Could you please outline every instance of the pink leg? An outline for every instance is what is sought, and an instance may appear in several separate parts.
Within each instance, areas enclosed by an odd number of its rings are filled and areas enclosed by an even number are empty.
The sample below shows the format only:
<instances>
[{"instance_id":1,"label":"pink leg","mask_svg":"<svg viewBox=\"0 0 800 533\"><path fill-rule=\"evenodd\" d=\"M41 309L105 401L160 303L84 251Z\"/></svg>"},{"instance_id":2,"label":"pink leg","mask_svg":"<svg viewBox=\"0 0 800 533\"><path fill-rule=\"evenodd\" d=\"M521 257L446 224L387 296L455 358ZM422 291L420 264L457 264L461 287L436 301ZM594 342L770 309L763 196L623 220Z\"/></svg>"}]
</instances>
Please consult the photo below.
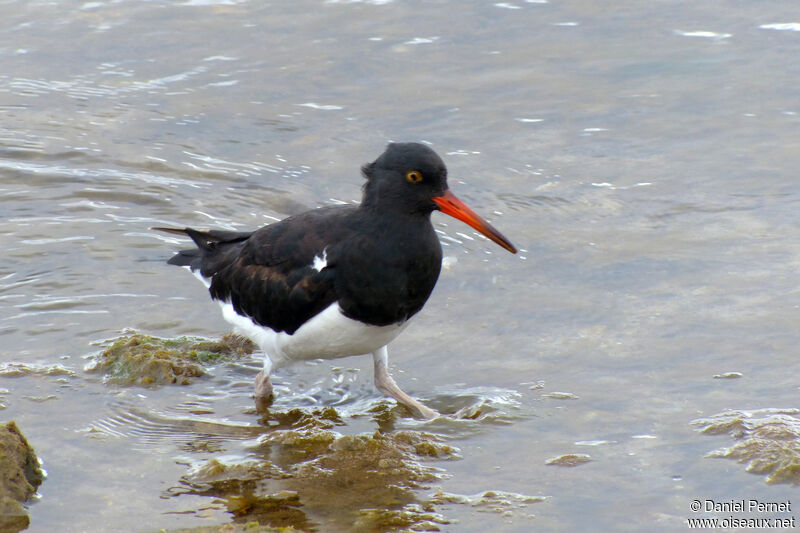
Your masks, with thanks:
<instances>
[{"instance_id":1,"label":"pink leg","mask_svg":"<svg viewBox=\"0 0 800 533\"><path fill-rule=\"evenodd\" d=\"M429 408L410 396L400 389L388 372L388 351L386 345L373 353L374 363L374 378L375 386L385 395L394 398L397 402L402 404L409 408L417 417L427 419L433 419L440 415L434 410Z\"/></svg>"},{"instance_id":2,"label":"pink leg","mask_svg":"<svg viewBox=\"0 0 800 533\"><path fill-rule=\"evenodd\" d=\"M270 379L270 373L272 365L271 361L267 355L265 355L265 360L264 369L258 373L255 379L254 393L257 410L262 411L266 409L272 402L273 398L273 388Z\"/></svg>"}]
</instances>

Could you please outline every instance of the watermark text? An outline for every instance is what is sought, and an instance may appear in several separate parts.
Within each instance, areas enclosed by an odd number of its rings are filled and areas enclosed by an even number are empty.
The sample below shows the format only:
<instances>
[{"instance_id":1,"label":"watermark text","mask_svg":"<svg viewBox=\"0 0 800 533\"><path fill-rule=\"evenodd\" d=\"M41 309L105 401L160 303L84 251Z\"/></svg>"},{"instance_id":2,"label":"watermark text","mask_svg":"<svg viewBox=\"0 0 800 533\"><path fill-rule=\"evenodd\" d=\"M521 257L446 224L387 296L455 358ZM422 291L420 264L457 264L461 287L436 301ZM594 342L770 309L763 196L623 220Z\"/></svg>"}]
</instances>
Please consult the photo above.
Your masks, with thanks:
<instances>
[{"instance_id":1,"label":"watermark text","mask_svg":"<svg viewBox=\"0 0 800 533\"><path fill-rule=\"evenodd\" d=\"M689 507L694 516L687 518L687 524L690 529L728 529L733 528L756 529L779 529L784 530L796 528L796 519L792 512L792 504L791 500L775 501L765 501L754 499L744 499L720 501L708 499L695 499L690 502Z\"/></svg>"}]
</instances>

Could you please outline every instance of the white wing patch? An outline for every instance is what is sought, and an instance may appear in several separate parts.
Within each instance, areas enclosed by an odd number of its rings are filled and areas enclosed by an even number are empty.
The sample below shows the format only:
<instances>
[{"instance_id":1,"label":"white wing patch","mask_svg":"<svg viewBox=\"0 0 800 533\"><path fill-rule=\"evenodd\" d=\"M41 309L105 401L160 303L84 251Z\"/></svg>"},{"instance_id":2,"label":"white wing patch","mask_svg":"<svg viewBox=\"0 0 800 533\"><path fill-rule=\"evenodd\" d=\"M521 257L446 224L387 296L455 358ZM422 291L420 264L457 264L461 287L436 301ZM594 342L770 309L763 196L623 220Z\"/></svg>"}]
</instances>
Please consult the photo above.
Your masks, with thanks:
<instances>
[{"instance_id":1,"label":"white wing patch","mask_svg":"<svg viewBox=\"0 0 800 533\"><path fill-rule=\"evenodd\" d=\"M322 256L315 256L313 261L312 268L318 272L319 272L327 266L327 254L326 249L323 249Z\"/></svg>"}]
</instances>

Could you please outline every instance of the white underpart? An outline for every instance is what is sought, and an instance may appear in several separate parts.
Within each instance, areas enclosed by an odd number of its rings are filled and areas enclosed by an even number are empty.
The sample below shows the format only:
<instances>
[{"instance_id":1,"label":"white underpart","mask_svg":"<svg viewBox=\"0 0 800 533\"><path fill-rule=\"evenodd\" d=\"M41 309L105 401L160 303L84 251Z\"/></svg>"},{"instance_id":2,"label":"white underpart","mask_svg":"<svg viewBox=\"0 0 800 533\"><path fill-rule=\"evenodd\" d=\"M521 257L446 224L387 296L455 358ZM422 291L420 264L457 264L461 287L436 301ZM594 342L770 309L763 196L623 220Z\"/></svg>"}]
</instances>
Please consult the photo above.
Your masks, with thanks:
<instances>
[{"instance_id":1,"label":"white underpart","mask_svg":"<svg viewBox=\"0 0 800 533\"><path fill-rule=\"evenodd\" d=\"M276 332L270 328L257 324L250 318L237 313L230 302L218 301L222 310L223 318L229 323L233 325L236 332L249 338L259 346L266 356L265 367L269 370L296 361L319 359L333 359L342 357L372 353L386 345L399 335L407 326L410 321L384 326L371 325L346 317L336 301L305 323L292 335L285 332ZM192 272L206 287L210 287L210 279L203 276L197 270ZM323 258L315 258L315 263L325 261L325 254L323 250Z\"/></svg>"},{"instance_id":2,"label":"white underpart","mask_svg":"<svg viewBox=\"0 0 800 533\"><path fill-rule=\"evenodd\" d=\"M220 302L224 319L232 324L237 332L250 338L263 350L270 361L265 361L265 367L276 368L292 362L322 358L330 359L371 353L388 344L404 330L408 322L383 326L369 325L347 317L342 312L337 302L333 303L305 323L292 335L285 332L276 332L270 328L256 324L250 318L239 315L229 302Z\"/></svg>"},{"instance_id":3,"label":"white underpart","mask_svg":"<svg viewBox=\"0 0 800 533\"><path fill-rule=\"evenodd\" d=\"M323 249L322 256L315 256L313 261L312 268L319 272L327 266L327 254L326 249Z\"/></svg>"}]
</instances>

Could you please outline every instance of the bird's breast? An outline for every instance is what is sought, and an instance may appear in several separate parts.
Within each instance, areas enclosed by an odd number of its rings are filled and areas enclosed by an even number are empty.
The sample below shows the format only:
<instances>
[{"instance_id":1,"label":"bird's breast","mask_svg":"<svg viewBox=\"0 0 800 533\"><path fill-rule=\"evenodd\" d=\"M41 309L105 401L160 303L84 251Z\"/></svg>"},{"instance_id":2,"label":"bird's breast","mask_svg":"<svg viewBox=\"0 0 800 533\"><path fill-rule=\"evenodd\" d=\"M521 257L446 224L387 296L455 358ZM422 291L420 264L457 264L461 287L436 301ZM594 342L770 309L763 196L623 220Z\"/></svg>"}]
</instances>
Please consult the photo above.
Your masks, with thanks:
<instances>
[{"instance_id":1,"label":"bird's breast","mask_svg":"<svg viewBox=\"0 0 800 533\"><path fill-rule=\"evenodd\" d=\"M386 325L407 320L421 309L430 295L437 281L441 267L441 252L435 249L433 253L398 253L394 251L374 256L368 261L346 263L337 267L340 271L337 287L341 306L346 316L374 325Z\"/></svg>"}]
</instances>

